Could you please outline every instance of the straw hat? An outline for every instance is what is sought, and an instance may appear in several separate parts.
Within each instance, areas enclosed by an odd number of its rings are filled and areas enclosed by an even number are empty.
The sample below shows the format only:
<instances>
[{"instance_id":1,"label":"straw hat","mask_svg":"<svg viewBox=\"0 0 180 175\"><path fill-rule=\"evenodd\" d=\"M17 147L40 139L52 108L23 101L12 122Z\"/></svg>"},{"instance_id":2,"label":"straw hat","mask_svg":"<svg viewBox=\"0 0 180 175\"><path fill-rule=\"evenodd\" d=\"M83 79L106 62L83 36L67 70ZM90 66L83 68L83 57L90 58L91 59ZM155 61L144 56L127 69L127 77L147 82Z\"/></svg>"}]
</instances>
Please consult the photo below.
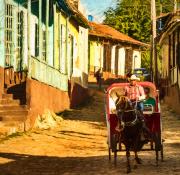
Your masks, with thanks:
<instances>
[{"instance_id":1,"label":"straw hat","mask_svg":"<svg viewBox=\"0 0 180 175\"><path fill-rule=\"evenodd\" d=\"M136 77L136 75L131 75L131 78L130 76L129 81L131 81L135 80L136 81L140 81L140 78Z\"/></svg>"}]
</instances>

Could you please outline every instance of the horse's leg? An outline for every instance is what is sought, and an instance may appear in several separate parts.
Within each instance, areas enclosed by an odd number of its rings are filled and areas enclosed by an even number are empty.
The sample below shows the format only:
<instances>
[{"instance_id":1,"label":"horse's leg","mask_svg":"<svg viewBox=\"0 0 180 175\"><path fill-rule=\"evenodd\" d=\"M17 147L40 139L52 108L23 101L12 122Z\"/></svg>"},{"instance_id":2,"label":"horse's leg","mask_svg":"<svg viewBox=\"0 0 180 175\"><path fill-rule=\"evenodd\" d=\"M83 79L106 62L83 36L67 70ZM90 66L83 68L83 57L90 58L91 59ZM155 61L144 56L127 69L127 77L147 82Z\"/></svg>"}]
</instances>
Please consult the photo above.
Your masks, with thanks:
<instances>
[{"instance_id":1,"label":"horse's leg","mask_svg":"<svg viewBox=\"0 0 180 175\"><path fill-rule=\"evenodd\" d=\"M137 168L137 164L142 164L142 160L138 157L138 152L139 148L138 150L140 142L141 138L140 139L141 135L141 131L140 131L138 136L136 137L134 145L134 149L135 159L135 164L134 168Z\"/></svg>"},{"instance_id":2,"label":"horse's leg","mask_svg":"<svg viewBox=\"0 0 180 175\"><path fill-rule=\"evenodd\" d=\"M158 150L156 150L156 166L158 166L158 162L159 158Z\"/></svg>"},{"instance_id":3,"label":"horse's leg","mask_svg":"<svg viewBox=\"0 0 180 175\"><path fill-rule=\"evenodd\" d=\"M135 160L137 164L142 164L142 160L138 157L138 155L137 151L133 152L135 153Z\"/></svg>"},{"instance_id":4,"label":"horse's leg","mask_svg":"<svg viewBox=\"0 0 180 175\"><path fill-rule=\"evenodd\" d=\"M131 172L130 159L130 153L129 148L126 148L126 152L127 164L127 173L130 173Z\"/></svg>"}]
</instances>

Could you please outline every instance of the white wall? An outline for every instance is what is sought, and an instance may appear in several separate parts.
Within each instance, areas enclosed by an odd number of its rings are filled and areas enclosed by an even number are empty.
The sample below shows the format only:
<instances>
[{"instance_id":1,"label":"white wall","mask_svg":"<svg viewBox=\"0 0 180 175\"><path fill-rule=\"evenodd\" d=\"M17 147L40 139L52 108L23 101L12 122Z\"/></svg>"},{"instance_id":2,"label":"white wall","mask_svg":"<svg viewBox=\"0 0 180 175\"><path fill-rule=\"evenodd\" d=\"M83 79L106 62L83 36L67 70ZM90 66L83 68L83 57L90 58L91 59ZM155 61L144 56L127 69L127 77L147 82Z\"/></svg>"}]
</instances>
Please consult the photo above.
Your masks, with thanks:
<instances>
[{"instance_id":1,"label":"white wall","mask_svg":"<svg viewBox=\"0 0 180 175\"><path fill-rule=\"evenodd\" d=\"M88 84L88 79L87 80L85 76L87 75L88 78L88 31L89 30L84 28L80 26L79 26L79 53L80 67L79 67L81 74L81 79L82 85L86 87L88 85L87 82Z\"/></svg>"},{"instance_id":2,"label":"white wall","mask_svg":"<svg viewBox=\"0 0 180 175\"><path fill-rule=\"evenodd\" d=\"M103 64L104 56L104 47L101 43L100 50L100 67L103 68Z\"/></svg>"},{"instance_id":3,"label":"white wall","mask_svg":"<svg viewBox=\"0 0 180 175\"><path fill-rule=\"evenodd\" d=\"M115 74L115 56L116 46L114 46L112 47L111 58L111 73Z\"/></svg>"},{"instance_id":4,"label":"white wall","mask_svg":"<svg viewBox=\"0 0 180 175\"><path fill-rule=\"evenodd\" d=\"M120 48L118 51L118 75L120 75L124 76L125 74L125 58L126 52L125 48Z\"/></svg>"},{"instance_id":5,"label":"white wall","mask_svg":"<svg viewBox=\"0 0 180 175\"><path fill-rule=\"evenodd\" d=\"M32 15L31 14L31 19L30 26L31 24L30 30L31 36L30 40L30 44L31 46L30 45L31 49L31 55L35 57L35 24L38 24L38 18L36 16Z\"/></svg>"},{"instance_id":6,"label":"white wall","mask_svg":"<svg viewBox=\"0 0 180 175\"><path fill-rule=\"evenodd\" d=\"M132 69L139 68L141 67L141 52L136 50L133 51L132 65Z\"/></svg>"},{"instance_id":7,"label":"white wall","mask_svg":"<svg viewBox=\"0 0 180 175\"><path fill-rule=\"evenodd\" d=\"M93 44L94 46L94 51L95 49L94 54L94 65L95 67L99 67L100 64L99 61L98 57L99 53L99 45L98 44L94 42Z\"/></svg>"}]
</instances>

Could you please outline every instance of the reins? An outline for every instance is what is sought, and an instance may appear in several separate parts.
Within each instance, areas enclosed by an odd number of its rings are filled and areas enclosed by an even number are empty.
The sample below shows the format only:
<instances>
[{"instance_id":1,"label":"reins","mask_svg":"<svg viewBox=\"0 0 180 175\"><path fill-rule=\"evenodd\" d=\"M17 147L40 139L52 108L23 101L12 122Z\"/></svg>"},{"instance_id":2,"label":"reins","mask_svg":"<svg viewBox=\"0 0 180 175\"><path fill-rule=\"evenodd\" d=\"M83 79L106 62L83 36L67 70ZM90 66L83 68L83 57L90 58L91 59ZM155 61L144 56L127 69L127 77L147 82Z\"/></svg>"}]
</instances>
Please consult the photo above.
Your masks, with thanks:
<instances>
[{"instance_id":1,"label":"reins","mask_svg":"<svg viewBox=\"0 0 180 175\"><path fill-rule=\"evenodd\" d=\"M131 110L121 110L122 113L134 112L135 110L135 119L132 121L127 122L123 121L122 117L123 113L120 118L121 120L121 122L123 126L123 128L126 126L133 126L137 123L138 117L136 111L138 109L129 109ZM120 102L121 102L122 98L121 96L116 103L117 106ZM128 103L126 99L125 109L128 107Z\"/></svg>"}]
</instances>

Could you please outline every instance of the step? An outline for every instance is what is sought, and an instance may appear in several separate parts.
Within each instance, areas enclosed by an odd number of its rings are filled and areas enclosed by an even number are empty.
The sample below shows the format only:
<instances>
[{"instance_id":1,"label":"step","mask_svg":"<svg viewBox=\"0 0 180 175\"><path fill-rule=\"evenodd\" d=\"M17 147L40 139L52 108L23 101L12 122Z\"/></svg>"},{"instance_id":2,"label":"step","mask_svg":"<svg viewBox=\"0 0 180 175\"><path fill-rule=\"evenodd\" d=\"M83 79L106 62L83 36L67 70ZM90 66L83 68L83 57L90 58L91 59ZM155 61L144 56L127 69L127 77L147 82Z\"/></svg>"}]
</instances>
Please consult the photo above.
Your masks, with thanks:
<instances>
[{"instance_id":1,"label":"step","mask_svg":"<svg viewBox=\"0 0 180 175\"><path fill-rule=\"evenodd\" d=\"M6 89L14 87L17 88L24 88L25 87L25 83L23 82L20 82L16 83L6 84L6 88L8 88Z\"/></svg>"},{"instance_id":2,"label":"step","mask_svg":"<svg viewBox=\"0 0 180 175\"><path fill-rule=\"evenodd\" d=\"M16 100L10 99L0 99L0 104L3 105L10 104L8 105L13 105L14 104L19 105L20 103L20 102L17 98Z\"/></svg>"},{"instance_id":3,"label":"step","mask_svg":"<svg viewBox=\"0 0 180 175\"><path fill-rule=\"evenodd\" d=\"M0 116L13 115L17 116L18 115L27 115L28 113L28 111L23 109L24 110L8 110L10 111L5 110L1 110L0 112Z\"/></svg>"},{"instance_id":4,"label":"step","mask_svg":"<svg viewBox=\"0 0 180 175\"><path fill-rule=\"evenodd\" d=\"M1 127L0 128L0 138L3 137L10 135L16 132L17 132L15 128L16 127L12 127L5 126Z\"/></svg>"},{"instance_id":5,"label":"step","mask_svg":"<svg viewBox=\"0 0 180 175\"><path fill-rule=\"evenodd\" d=\"M3 125L0 125L0 139L2 136L2 138L9 135L13 134L17 132L24 132L25 126L24 127L24 122L20 122L8 123L9 122L5 123L3 121Z\"/></svg>"},{"instance_id":6,"label":"step","mask_svg":"<svg viewBox=\"0 0 180 175\"><path fill-rule=\"evenodd\" d=\"M5 126L8 127L12 127L22 125L24 125L24 121L2 121L4 122L0 122L1 124L0 123L0 128Z\"/></svg>"},{"instance_id":7,"label":"step","mask_svg":"<svg viewBox=\"0 0 180 175\"><path fill-rule=\"evenodd\" d=\"M25 105L11 105L7 104L5 105L0 105L0 111L7 111L20 110L27 110L27 106Z\"/></svg>"},{"instance_id":8,"label":"step","mask_svg":"<svg viewBox=\"0 0 180 175\"><path fill-rule=\"evenodd\" d=\"M17 114L19 115L15 114L13 114L9 115L11 114L5 115L0 115L0 120L1 122L5 122L12 121L10 122L15 121L20 121L18 122L22 121L20 122L26 121L27 117L27 113L25 114Z\"/></svg>"},{"instance_id":9,"label":"step","mask_svg":"<svg viewBox=\"0 0 180 175\"><path fill-rule=\"evenodd\" d=\"M13 94L2 94L2 98L5 99L13 99Z\"/></svg>"},{"instance_id":10,"label":"step","mask_svg":"<svg viewBox=\"0 0 180 175\"><path fill-rule=\"evenodd\" d=\"M18 87L12 88L13 87L9 88L5 88L4 91L4 92L8 94L21 93L26 91L25 87Z\"/></svg>"},{"instance_id":11,"label":"step","mask_svg":"<svg viewBox=\"0 0 180 175\"><path fill-rule=\"evenodd\" d=\"M16 92L13 96L13 99L26 99L26 94L16 94Z\"/></svg>"}]
</instances>

